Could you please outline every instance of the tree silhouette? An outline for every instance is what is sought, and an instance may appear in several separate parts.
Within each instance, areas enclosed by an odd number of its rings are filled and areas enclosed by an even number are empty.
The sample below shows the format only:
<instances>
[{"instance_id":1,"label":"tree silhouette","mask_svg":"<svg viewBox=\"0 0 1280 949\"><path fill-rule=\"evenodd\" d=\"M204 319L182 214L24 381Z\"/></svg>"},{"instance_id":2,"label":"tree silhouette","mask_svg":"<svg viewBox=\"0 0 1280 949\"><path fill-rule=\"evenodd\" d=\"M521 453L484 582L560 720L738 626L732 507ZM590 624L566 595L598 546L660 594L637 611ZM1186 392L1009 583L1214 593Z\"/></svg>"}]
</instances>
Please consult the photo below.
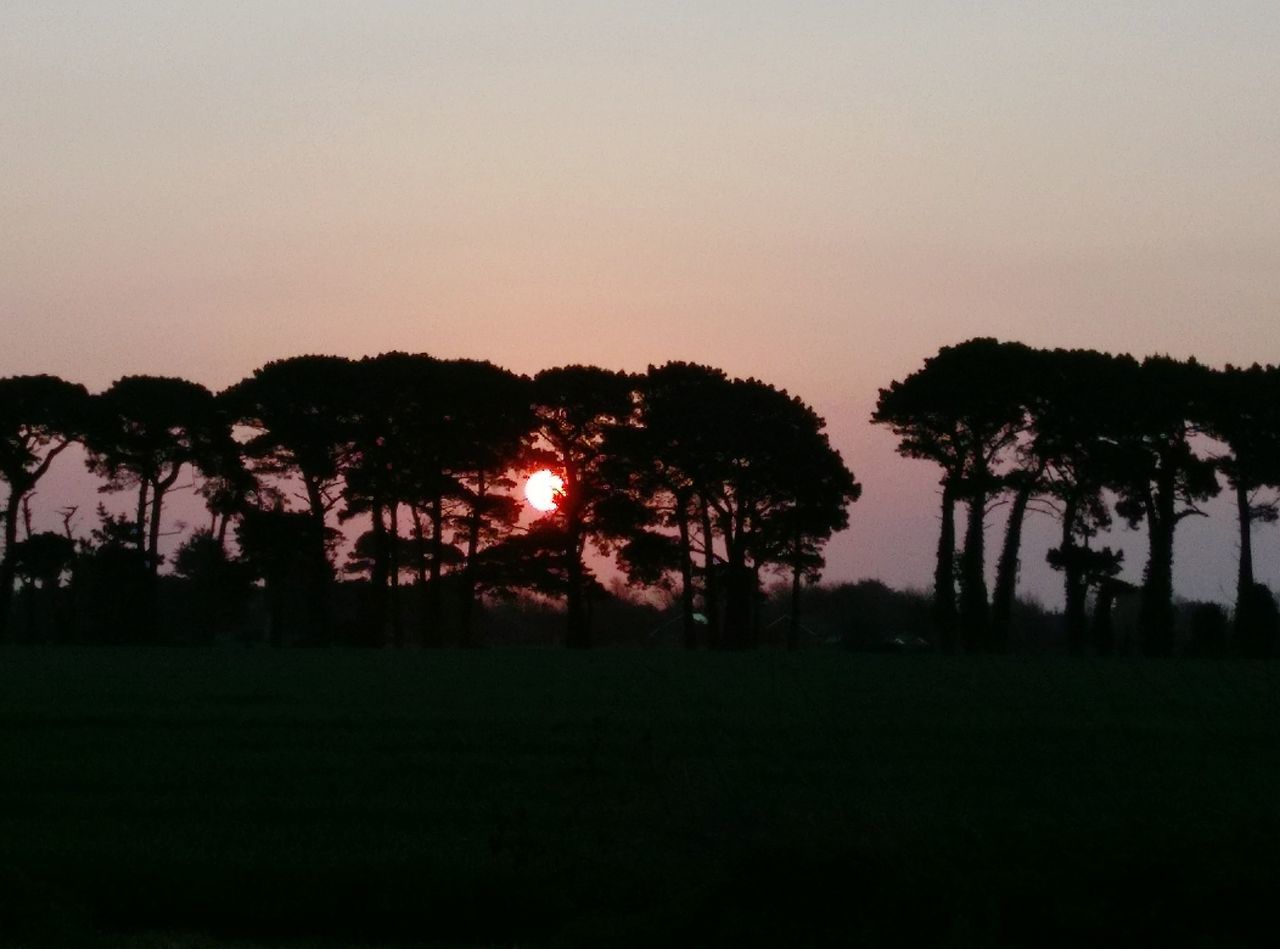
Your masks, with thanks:
<instances>
[{"instance_id":1,"label":"tree silhouette","mask_svg":"<svg viewBox=\"0 0 1280 949\"><path fill-rule=\"evenodd\" d=\"M117 643L135 640L155 632L148 622L154 611L155 583L144 565L144 553L139 549L137 523L127 514L112 515L101 502L96 509L97 526L90 530L89 537L79 542L71 581L71 597L76 608L74 626L75 638L88 641Z\"/></svg>"},{"instance_id":2,"label":"tree silhouette","mask_svg":"<svg viewBox=\"0 0 1280 949\"><path fill-rule=\"evenodd\" d=\"M1088 635L1087 591L1119 571L1123 555L1108 548L1092 549L1089 542L1113 523L1104 491L1120 479L1119 458L1111 432L1123 410L1125 394L1139 366L1129 357L1116 357L1088 350L1056 350L1041 354L1035 397L1029 407L1034 435L1027 453L1041 470L1041 495L1060 522L1060 543L1047 554L1050 566L1064 574L1064 621L1069 649L1077 655L1084 651Z\"/></svg>"},{"instance_id":3,"label":"tree silhouette","mask_svg":"<svg viewBox=\"0 0 1280 949\"><path fill-rule=\"evenodd\" d=\"M988 605L985 580L984 529L987 504L991 494L1001 486L997 469L1002 453L1015 443L1025 426L1022 366L1027 365L1027 346L980 337L939 351L917 371L881 390L872 422L889 426L899 440L898 451L902 456L933 461L942 467L942 517L934 579L934 619L945 650L955 647L958 618L963 628L966 648L973 649L986 645ZM957 618L955 583L955 503L966 501L968 516L959 570L961 603Z\"/></svg>"},{"instance_id":4,"label":"tree silhouette","mask_svg":"<svg viewBox=\"0 0 1280 949\"><path fill-rule=\"evenodd\" d=\"M251 593L252 571L246 562L228 555L223 539L211 530L198 530L185 540L174 553L173 573L187 582L183 601L188 607L185 623L191 637L198 642L211 642L220 634L234 627L244 616Z\"/></svg>"},{"instance_id":5,"label":"tree silhouette","mask_svg":"<svg viewBox=\"0 0 1280 949\"><path fill-rule=\"evenodd\" d=\"M43 531L31 534L15 545L13 558L16 577L23 582L27 597L42 615L37 623L28 623L28 639L38 639L34 627L42 624L55 641L66 639L66 626L64 612L60 609L63 590L63 579L72 569L76 556L75 543L69 536L55 532Z\"/></svg>"},{"instance_id":6,"label":"tree silhouette","mask_svg":"<svg viewBox=\"0 0 1280 949\"><path fill-rule=\"evenodd\" d=\"M640 410L634 425L612 429L606 443L608 476L630 503L620 506L613 523L624 526L629 537L619 550L620 561L634 583L666 585L668 575L679 575L682 633L686 647L697 643L696 578L701 579L703 615L712 644L742 648L755 643L758 626L758 596L763 571L784 570L792 583L792 646L802 581L816 578L822 567L821 548L832 532L847 525L847 508L861 490L823 433L824 422L805 403L757 380L731 380L718 369L675 361L649 370L639 381ZM724 594L723 624L718 610L720 592ZM702 567L695 566L694 553L702 554Z\"/></svg>"},{"instance_id":7,"label":"tree silhouette","mask_svg":"<svg viewBox=\"0 0 1280 949\"><path fill-rule=\"evenodd\" d=\"M84 430L89 396L83 386L48 375L8 377L0 380L0 478L8 489L3 515L3 558L0 562L0 641L6 636L16 568L15 554L19 512L53 462Z\"/></svg>"},{"instance_id":8,"label":"tree silhouette","mask_svg":"<svg viewBox=\"0 0 1280 949\"><path fill-rule=\"evenodd\" d=\"M1148 553L1140 599L1139 626L1143 651L1150 656L1171 656L1173 649L1172 575L1176 526L1187 517L1205 514L1198 505L1220 492L1212 460L1197 455L1190 440L1195 432L1191 419L1198 414L1197 400L1209 385L1208 370L1194 361L1182 362L1166 357L1149 357L1126 379L1117 380L1116 448L1119 468L1117 512L1133 527L1144 521L1147 527Z\"/></svg>"},{"instance_id":9,"label":"tree silhouette","mask_svg":"<svg viewBox=\"0 0 1280 949\"><path fill-rule=\"evenodd\" d=\"M1246 369L1229 366L1215 374L1203 404L1206 433L1225 444L1229 452L1216 461L1233 493L1236 507L1239 543L1234 631L1238 643L1247 654L1267 654L1270 650L1265 628L1275 605L1268 611L1269 591L1258 592L1254 576L1252 530L1254 523L1275 523L1280 512L1276 497L1261 498L1261 489L1280 487L1280 367L1254 365Z\"/></svg>"},{"instance_id":10,"label":"tree silhouette","mask_svg":"<svg viewBox=\"0 0 1280 949\"><path fill-rule=\"evenodd\" d=\"M636 532L621 548L620 559L629 576L641 583L658 584L669 571L679 574L682 638L687 648L696 645L698 632L695 606L701 580L702 613L712 642L718 637L715 552L710 523L710 485L713 478L710 438L714 426L708 424L706 412L722 398L731 381L717 368L675 361L660 367L651 366L639 382L640 412L637 424L612 430L608 451L614 482L627 485L628 492L651 512L652 521L636 523ZM701 568L695 564L695 554L701 554ZM674 531L674 538L663 532Z\"/></svg>"},{"instance_id":11,"label":"tree silhouette","mask_svg":"<svg viewBox=\"0 0 1280 949\"><path fill-rule=\"evenodd\" d=\"M358 540L358 561L368 566L375 622L386 612L384 604L389 594L392 640L401 642L398 595L400 572L410 571L422 594L422 640L429 645L444 644L441 593L447 567L458 574L460 641L470 643L476 596L489 578L478 567L480 552L510 533L519 517L518 503L508 492L515 485L509 476L529 442L534 422L526 380L486 362L467 360L444 361L423 355L389 353L363 360L354 368L358 383L351 404L343 496L347 503L342 518L369 515L372 529ZM409 542L402 541L400 507L408 508Z\"/></svg>"},{"instance_id":12,"label":"tree silhouette","mask_svg":"<svg viewBox=\"0 0 1280 949\"><path fill-rule=\"evenodd\" d=\"M228 532L233 519L242 514L247 507L255 503L260 506L276 498L275 490L258 479L247 467L239 445L232 437L229 418L225 414L225 406L219 401L219 411L223 417L223 424L219 425L201 463L202 479L198 486L198 492L204 499L210 518L207 535L225 550Z\"/></svg>"},{"instance_id":13,"label":"tree silhouette","mask_svg":"<svg viewBox=\"0 0 1280 949\"><path fill-rule=\"evenodd\" d=\"M443 500L448 490L442 449L447 412L443 406L438 361L428 355L391 352L362 360L351 369L352 384L347 412L342 521L361 515L370 517L370 532L362 547L370 566L369 618L377 636L382 638L388 618L391 639L397 646L404 643L399 592L402 558L400 515L402 506L408 505L416 528L420 579L425 581L426 564L430 564L432 587L437 590L443 556ZM434 592L424 617L424 638L434 642L440 625ZM431 518L430 536L423 534L422 517L425 510Z\"/></svg>"},{"instance_id":14,"label":"tree silhouette","mask_svg":"<svg viewBox=\"0 0 1280 949\"><path fill-rule=\"evenodd\" d=\"M553 571L562 575L567 615L566 644L572 648L585 648L592 643L587 602L595 581L583 558L588 541L604 552L626 531L617 522L619 491L607 481L604 443L610 429L627 423L634 411L633 380L626 374L588 366L574 365L541 371L532 380L533 410L539 436L549 452L548 457L564 481L564 492L556 509L540 519L554 527L558 540Z\"/></svg>"},{"instance_id":15,"label":"tree silhouette","mask_svg":"<svg viewBox=\"0 0 1280 949\"><path fill-rule=\"evenodd\" d=\"M1058 400L1062 386L1054 386L1053 354L1016 345L1003 345L987 371L1009 411L1010 428L1007 433L1010 437L1005 449L1010 465L997 478L999 489L1009 495L1008 511L991 600L990 647L1001 653L1008 649L1013 608L1019 574L1023 530L1028 513L1041 507L1036 502L1045 495L1048 460L1038 449L1035 433L1037 413ZM1019 406L1024 416L1020 422L1014 420L1014 405ZM985 381L979 385L988 386L993 383Z\"/></svg>"},{"instance_id":16,"label":"tree silhouette","mask_svg":"<svg viewBox=\"0 0 1280 949\"><path fill-rule=\"evenodd\" d=\"M223 449L230 437L212 394L202 386L187 380L167 377L131 376L122 378L94 400L94 411L85 436L88 469L107 479L101 491L137 490L136 514L133 524L135 543L148 578L147 599L135 634L145 640L155 638L155 582L161 561L159 547L164 499L185 469L216 466L211 459Z\"/></svg>"},{"instance_id":17,"label":"tree silhouette","mask_svg":"<svg viewBox=\"0 0 1280 949\"><path fill-rule=\"evenodd\" d=\"M805 403L757 379L734 379L711 367L673 361L637 377L581 365L548 370L531 381L486 362L392 352L361 360L309 355L269 363L216 398L186 379L139 376L122 378L99 397L48 375L0 379L0 478L6 485L0 615L7 621L18 575L28 604L72 573L68 595L58 594L59 624L80 605L103 608L78 620L93 639L154 639L164 502L188 470L210 510L206 528L181 545L172 589L213 618L220 570L236 564L225 543L234 524L244 561L265 581L275 641L329 641L329 596L367 597L362 642L403 642L401 580L421 594L422 643L469 642L481 593L532 590L565 598L568 645L589 645L591 602L607 594L588 566L587 549L614 556L632 584L677 589L684 642L744 647L757 642L765 578L785 577L790 587L789 645L797 645L800 591L822 571L824 546L862 490L826 437L823 421ZM1085 651L1089 591L1097 589L1096 648L1108 652L1111 602L1130 588L1119 577L1122 554L1094 543L1117 515L1146 529L1148 545L1138 616L1143 651L1154 656L1173 650L1172 566L1176 526L1219 490L1215 470L1223 473L1235 496L1239 539L1235 643L1247 655L1269 655L1280 632L1273 598L1253 577L1253 525L1276 519L1280 505L1265 489L1280 486L1280 369L1258 366L1214 372L1196 362L1029 348L982 337L942 348L915 372L881 390L872 420L895 431L900 455L932 460L942 468L942 521L934 573L933 624L943 649L1004 649L1008 641L1027 515L1047 509L1061 520L1060 538L1046 559L1064 578L1066 638L1073 653ZM105 491L137 491L130 517L99 511L99 524L70 561L58 559L74 535L56 541L33 532L28 501L52 461L77 437ZM566 481L559 508L523 528L516 474L550 466ZM340 519L369 518L348 563L368 581L332 591L335 506L345 499ZM986 581L986 515L1002 502L1009 505L990 601ZM1217 458L1200 451L1206 434L1226 447ZM962 543L957 544L956 504L967 508ZM204 638L229 626L206 623ZM443 605L457 591L456 615ZM21 518L31 544L18 541Z\"/></svg>"},{"instance_id":18,"label":"tree silhouette","mask_svg":"<svg viewBox=\"0 0 1280 949\"><path fill-rule=\"evenodd\" d=\"M445 429L444 455L450 493L444 519L453 532L454 545L462 554L459 575L459 644L466 646L474 645L474 617L478 594L492 582L482 565L483 552L510 536L519 520L521 504L510 492L517 486L511 476L528 452L535 424L529 380L485 361L454 360L441 364L443 388L447 395L448 424Z\"/></svg>"},{"instance_id":19,"label":"tree silhouette","mask_svg":"<svg viewBox=\"0 0 1280 949\"><path fill-rule=\"evenodd\" d=\"M338 356L308 355L270 362L219 395L231 419L251 432L242 449L252 471L259 475L300 481L302 498L315 527L301 536L314 546L303 559L309 566L307 607L314 636L323 641L329 637L329 602L332 568L327 555L328 516L338 502L342 463L347 448L349 403L353 384L353 362Z\"/></svg>"},{"instance_id":20,"label":"tree silhouette","mask_svg":"<svg viewBox=\"0 0 1280 949\"><path fill-rule=\"evenodd\" d=\"M104 490L138 489L135 525L137 547L149 572L154 576L160 564L158 549L164 498L187 466L209 465L214 448L222 448L223 422L210 391L195 383L172 377L131 376L120 379L95 400L95 410L85 438L90 470L108 480Z\"/></svg>"},{"instance_id":21,"label":"tree silhouette","mask_svg":"<svg viewBox=\"0 0 1280 949\"><path fill-rule=\"evenodd\" d=\"M762 571L780 567L790 575L798 606L798 582L821 568L820 548L831 533L847 524L847 505L858 498L861 489L825 437L823 420L799 399L753 378L708 387L698 413L706 433L697 446L696 490L708 508L724 560L723 645L739 649L756 643L758 632L757 603Z\"/></svg>"},{"instance_id":22,"label":"tree silhouette","mask_svg":"<svg viewBox=\"0 0 1280 949\"><path fill-rule=\"evenodd\" d=\"M797 649L802 582L817 583L825 563L821 550L833 533L848 527L848 506L860 499L862 488L823 432L824 422L807 407L793 399L775 445L776 457L782 461L774 487L778 492L774 509L763 511L762 526L764 541L755 554L758 561L776 563L790 574L790 608L787 638L788 649Z\"/></svg>"},{"instance_id":23,"label":"tree silhouette","mask_svg":"<svg viewBox=\"0 0 1280 949\"><path fill-rule=\"evenodd\" d=\"M315 612L310 608L316 576L329 568L329 547L336 539L337 531L322 525L310 512L290 511L278 507L269 509L249 508L236 523L236 540L248 569L252 575L264 581L268 616L267 639L273 645L280 646L290 641L315 642L316 632L309 621Z\"/></svg>"}]
</instances>

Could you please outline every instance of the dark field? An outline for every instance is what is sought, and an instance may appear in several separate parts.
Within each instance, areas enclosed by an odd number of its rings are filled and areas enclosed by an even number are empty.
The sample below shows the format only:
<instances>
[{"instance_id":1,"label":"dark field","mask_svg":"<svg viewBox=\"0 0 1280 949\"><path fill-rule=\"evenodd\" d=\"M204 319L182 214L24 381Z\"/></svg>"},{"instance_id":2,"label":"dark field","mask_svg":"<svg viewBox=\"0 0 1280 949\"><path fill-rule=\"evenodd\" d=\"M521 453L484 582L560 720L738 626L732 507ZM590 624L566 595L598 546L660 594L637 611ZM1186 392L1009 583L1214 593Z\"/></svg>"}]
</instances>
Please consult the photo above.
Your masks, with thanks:
<instances>
[{"instance_id":1,"label":"dark field","mask_svg":"<svg viewBox=\"0 0 1280 949\"><path fill-rule=\"evenodd\" d=\"M63 649L0 651L0 943L6 946L171 947L394 945L900 945L912 940L944 946L1275 945L1280 852L1280 664L974 660L836 653L723 655L654 651L386 652Z\"/></svg>"}]
</instances>

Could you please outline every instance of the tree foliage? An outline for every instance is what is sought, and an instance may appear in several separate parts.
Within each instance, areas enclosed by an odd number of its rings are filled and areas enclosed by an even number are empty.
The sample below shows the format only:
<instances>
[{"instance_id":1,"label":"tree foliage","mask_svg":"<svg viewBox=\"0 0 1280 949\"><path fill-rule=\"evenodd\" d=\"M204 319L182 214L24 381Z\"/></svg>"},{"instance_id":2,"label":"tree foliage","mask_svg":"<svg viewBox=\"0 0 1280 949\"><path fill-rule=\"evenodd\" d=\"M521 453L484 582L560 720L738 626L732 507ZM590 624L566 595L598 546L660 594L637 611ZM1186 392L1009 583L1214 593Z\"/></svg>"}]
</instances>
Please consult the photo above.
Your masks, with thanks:
<instances>
[{"instance_id":1,"label":"tree foliage","mask_svg":"<svg viewBox=\"0 0 1280 949\"><path fill-rule=\"evenodd\" d=\"M13 587L17 570L18 519L21 508L59 455L73 442L83 436L89 413L89 397L84 387L48 374L0 378L0 479L7 490L3 513L3 552L0 556L0 640L5 637Z\"/></svg>"}]
</instances>

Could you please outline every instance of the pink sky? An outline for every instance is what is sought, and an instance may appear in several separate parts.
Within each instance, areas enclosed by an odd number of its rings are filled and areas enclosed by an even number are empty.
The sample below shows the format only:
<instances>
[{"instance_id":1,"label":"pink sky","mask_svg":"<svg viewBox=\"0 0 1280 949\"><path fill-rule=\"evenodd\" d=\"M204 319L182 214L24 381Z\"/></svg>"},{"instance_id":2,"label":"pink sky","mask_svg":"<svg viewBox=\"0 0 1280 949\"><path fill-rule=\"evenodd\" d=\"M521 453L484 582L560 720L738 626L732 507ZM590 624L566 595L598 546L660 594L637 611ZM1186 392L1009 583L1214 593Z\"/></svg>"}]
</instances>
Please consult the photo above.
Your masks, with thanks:
<instances>
[{"instance_id":1,"label":"pink sky","mask_svg":"<svg viewBox=\"0 0 1280 949\"><path fill-rule=\"evenodd\" d=\"M939 346L976 335L1226 362L1280 361L1280 56L1280 7L1263 3L908 4L721 2L697 3L0 3L0 374L54 372L101 389L123 373L179 374L219 389L269 359L308 351L357 355L395 349L487 358L522 372L575 361L631 370L675 358L706 362L782 385L817 406L866 492L830 553L832 579L878 576L897 584L927 584L936 524L932 469L894 457L892 438L866 422L878 388L914 369ZM1190 596L1229 596L1234 557L1228 509L1179 530L1179 587ZM1033 529L1023 568L1028 589L1053 600L1057 581L1040 562L1048 537ZM1280 585L1279 530L1263 529L1258 550L1260 578ZM1139 535L1125 535L1134 578L1143 557ZM58 472L69 492L79 473Z\"/></svg>"}]
</instances>

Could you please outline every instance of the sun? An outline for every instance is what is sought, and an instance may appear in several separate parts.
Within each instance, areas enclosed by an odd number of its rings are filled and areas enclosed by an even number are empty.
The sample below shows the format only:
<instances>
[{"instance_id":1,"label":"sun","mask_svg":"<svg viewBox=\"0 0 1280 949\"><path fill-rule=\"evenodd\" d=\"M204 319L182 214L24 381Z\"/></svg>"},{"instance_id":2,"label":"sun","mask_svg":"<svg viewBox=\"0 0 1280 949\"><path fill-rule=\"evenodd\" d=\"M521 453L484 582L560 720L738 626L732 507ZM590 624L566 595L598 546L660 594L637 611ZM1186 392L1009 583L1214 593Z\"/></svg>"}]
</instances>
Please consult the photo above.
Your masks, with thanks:
<instances>
[{"instance_id":1,"label":"sun","mask_svg":"<svg viewBox=\"0 0 1280 949\"><path fill-rule=\"evenodd\" d=\"M541 512L548 512L556 509L558 497L563 495L563 480L550 470L543 469L534 473L527 479L524 490L526 499L532 507Z\"/></svg>"}]
</instances>

